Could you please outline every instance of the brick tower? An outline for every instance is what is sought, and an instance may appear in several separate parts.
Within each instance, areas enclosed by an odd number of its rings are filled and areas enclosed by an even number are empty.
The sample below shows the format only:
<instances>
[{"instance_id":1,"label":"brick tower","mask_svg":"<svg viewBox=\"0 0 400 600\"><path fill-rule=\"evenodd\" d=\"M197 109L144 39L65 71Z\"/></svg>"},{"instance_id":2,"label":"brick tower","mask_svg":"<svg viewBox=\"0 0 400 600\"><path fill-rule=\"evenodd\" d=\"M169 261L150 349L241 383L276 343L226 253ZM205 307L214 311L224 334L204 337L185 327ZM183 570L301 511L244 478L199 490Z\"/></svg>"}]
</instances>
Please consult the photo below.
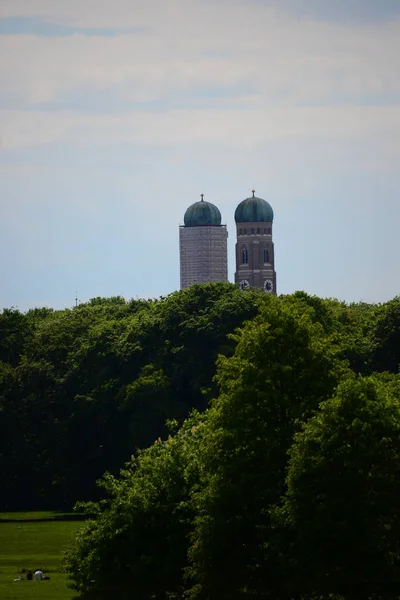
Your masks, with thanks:
<instances>
[{"instance_id":1,"label":"brick tower","mask_svg":"<svg viewBox=\"0 0 400 600\"><path fill-rule=\"evenodd\" d=\"M273 225L273 211L268 202L255 196L254 189L251 197L247 198L238 205L235 212L236 232L237 236L236 251L236 262L235 283L239 284L242 289L251 288L262 288L268 293L276 294L276 275L274 262Z\"/></svg>"}]
</instances>

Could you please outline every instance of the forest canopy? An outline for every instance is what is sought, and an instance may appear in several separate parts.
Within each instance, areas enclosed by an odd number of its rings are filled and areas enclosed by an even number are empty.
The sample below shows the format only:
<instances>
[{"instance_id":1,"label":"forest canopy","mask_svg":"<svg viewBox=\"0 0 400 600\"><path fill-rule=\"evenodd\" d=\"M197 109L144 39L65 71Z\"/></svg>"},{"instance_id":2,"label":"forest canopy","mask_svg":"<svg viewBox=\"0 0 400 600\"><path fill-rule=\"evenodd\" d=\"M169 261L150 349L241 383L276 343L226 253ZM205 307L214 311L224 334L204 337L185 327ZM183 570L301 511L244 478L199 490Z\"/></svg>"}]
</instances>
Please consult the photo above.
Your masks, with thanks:
<instances>
[{"instance_id":1,"label":"forest canopy","mask_svg":"<svg viewBox=\"0 0 400 600\"><path fill-rule=\"evenodd\" d=\"M87 502L80 505L91 517L69 550L66 561L73 587L85 598L180 598L207 599L266 598L270 599L331 598L359 599L400 598L400 517L397 501L400 485L400 298L380 305L350 304L300 293L277 297L253 290L242 291L229 284L196 285L155 301L98 298L62 312L43 308L22 313L6 308L0 315L0 465L3 474L2 509L71 507L79 499Z\"/></svg>"},{"instance_id":2,"label":"forest canopy","mask_svg":"<svg viewBox=\"0 0 400 600\"><path fill-rule=\"evenodd\" d=\"M0 315L0 470L3 476L0 510L71 507L79 499L92 499L98 496L97 480L106 470L115 474L137 449L147 447L156 439L167 435L166 420L174 419L181 423L193 409L204 410L217 391L213 380L217 355L233 353L234 343L227 335L257 314L260 295L256 293L243 294L229 283L193 287L154 301L97 298L73 308L57 311L45 308L31 310L24 314L14 309L5 309Z\"/></svg>"}]
</instances>

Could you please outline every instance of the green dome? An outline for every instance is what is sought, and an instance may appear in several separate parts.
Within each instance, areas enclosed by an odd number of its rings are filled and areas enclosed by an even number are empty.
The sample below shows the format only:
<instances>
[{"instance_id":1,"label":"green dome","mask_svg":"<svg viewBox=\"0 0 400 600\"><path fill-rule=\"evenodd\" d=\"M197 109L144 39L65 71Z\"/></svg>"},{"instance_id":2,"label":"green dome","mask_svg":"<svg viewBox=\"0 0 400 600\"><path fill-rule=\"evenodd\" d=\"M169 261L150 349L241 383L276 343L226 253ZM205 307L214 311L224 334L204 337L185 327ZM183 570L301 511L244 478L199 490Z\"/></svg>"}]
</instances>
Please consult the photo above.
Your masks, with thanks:
<instances>
[{"instance_id":1,"label":"green dome","mask_svg":"<svg viewBox=\"0 0 400 600\"><path fill-rule=\"evenodd\" d=\"M245 199L237 207L235 213L235 223L254 222L273 222L273 210L269 203L262 199L254 196L254 189L253 192L253 196Z\"/></svg>"},{"instance_id":2,"label":"green dome","mask_svg":"<svg viewBox=\"0 0 400 600\"><path fill-rule=\"evenodd\" d=\"M201 200L191 205L186 211L184 217L184 224L186 227L207 226L217 226L221 225L221 214L219 210L215 205L203 200L203 193L201 196Z\"/></svg>"}]
</instances>

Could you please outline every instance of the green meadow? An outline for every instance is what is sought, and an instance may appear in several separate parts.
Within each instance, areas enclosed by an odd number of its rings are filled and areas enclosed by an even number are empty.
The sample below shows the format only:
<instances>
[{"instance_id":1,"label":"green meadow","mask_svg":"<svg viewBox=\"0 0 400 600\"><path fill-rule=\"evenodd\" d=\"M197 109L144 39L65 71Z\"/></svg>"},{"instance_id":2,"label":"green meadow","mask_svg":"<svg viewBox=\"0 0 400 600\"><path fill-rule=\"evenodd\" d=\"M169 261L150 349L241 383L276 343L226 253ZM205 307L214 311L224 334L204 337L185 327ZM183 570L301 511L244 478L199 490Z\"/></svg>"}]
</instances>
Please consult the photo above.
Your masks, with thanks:
<instances>
[{"instance_id":1,"label":"green meadow","mask_svg":"<svg viewBox=\"0 0 400 600\"><path fill-rule=\"evenodd\" d=\"M50 512L31 512L29 513L0 513L0 600L51 600L72 600L74 593L66 586L67 574L62 572L62 553L79 527L83 523L75 520L62 520L71 516L64 513ZM37 581L27 581L24 571L30 569L34 571L40 568L51 580ZM24 577L23 581L13 581L20 576Z\"/></svg>"}]
</instances>

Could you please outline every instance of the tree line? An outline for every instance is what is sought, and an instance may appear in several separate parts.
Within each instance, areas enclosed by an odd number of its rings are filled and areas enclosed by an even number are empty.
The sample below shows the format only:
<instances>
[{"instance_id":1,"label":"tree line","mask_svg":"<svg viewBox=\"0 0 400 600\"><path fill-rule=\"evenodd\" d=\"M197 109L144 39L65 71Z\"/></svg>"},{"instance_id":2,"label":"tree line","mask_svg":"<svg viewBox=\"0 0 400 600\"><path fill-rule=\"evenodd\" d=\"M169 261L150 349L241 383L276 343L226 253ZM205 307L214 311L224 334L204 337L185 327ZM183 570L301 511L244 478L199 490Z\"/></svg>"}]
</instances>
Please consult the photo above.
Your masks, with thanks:
<instances>
[{"instance_id":1,"label":"tree line","mask_svg":"<svg viewBox=\"0 0 400 600\"><path fill-rule=\"evenodd\" d=\"M3 475L0 510L55 508L71 508L78 499L90 500L100 496L95 482L106 470L116 474L131 454L167 434L166 419L176 419L181 423L193 408L203 411L216 390L213 380L217 355L231 353L235 343L226 336L257 313L257 294L243 295L231 285L198 286L152 301L97 298L73 308L58 311L45 308L33 309L24 314L15 309L4 309L0 315L0 471Z\"/></svg>"},{"instance_id":2,"label":"tree line","mask_svg":"<svg viewBox=\"0 0 400 600\"><path fill-rule=\"evenodd\" d=\"M279 600L338 598L367 600L400 597L400 522L397 495L400 484L400 342L400 298L381 305L353 304L313 297L301 292L278 298L254 291L241 292L228 284L198 285L153 302L96 299L68 311L3 311L1 318L1 467L7 473L4 497L16 507L25 488L35 502L71 503L79 498L90 501L80 505L90 516L65 558L71 584L84 598L193 599L265 598ZM106 470L97 489L94 483Z\"/></svg>"}]
</instances>

